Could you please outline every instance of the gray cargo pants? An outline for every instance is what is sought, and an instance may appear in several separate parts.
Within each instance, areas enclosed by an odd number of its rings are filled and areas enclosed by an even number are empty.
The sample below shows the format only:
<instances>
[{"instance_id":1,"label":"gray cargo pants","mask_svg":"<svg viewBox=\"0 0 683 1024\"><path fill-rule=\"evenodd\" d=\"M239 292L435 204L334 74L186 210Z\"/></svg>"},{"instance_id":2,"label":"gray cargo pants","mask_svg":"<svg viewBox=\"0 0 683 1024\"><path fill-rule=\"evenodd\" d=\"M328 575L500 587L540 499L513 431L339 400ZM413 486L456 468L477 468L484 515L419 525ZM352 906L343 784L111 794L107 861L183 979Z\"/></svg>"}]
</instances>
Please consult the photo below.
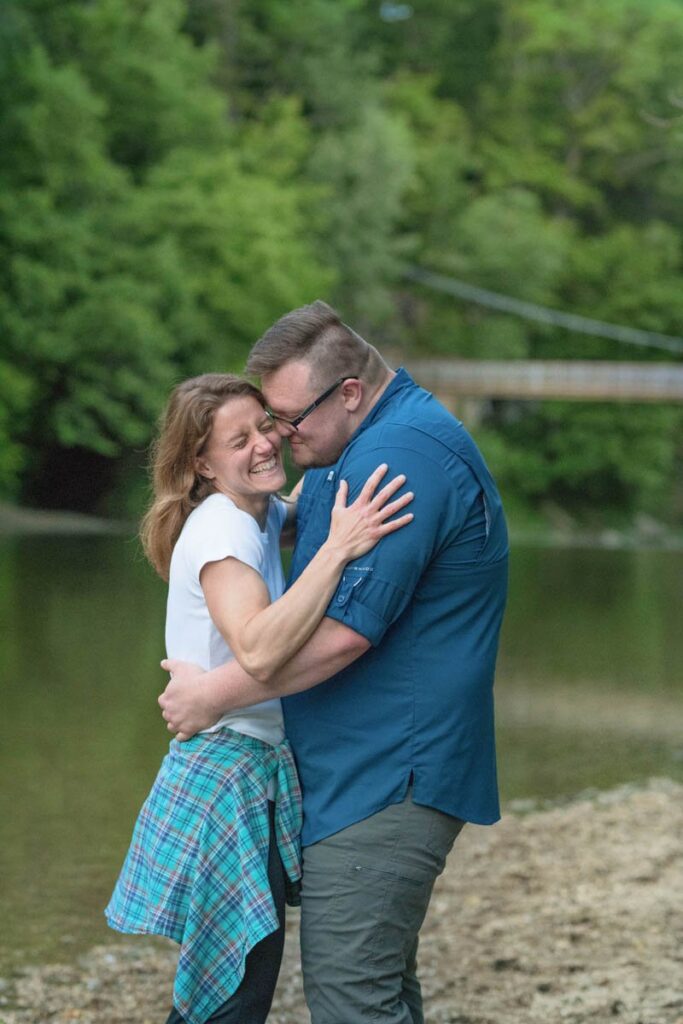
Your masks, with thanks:
<instances>
[{"instance_id":1,"label":"gray cargo pants","mask_svg":"<svg viewBox=\"0 0 683 1024\"><path fill-rule=\"evenodd\" d=\"M301 943L305 993L313 1024L423 1024L421 992L416 972L418 934L428 907L433 885L464 822L411 801L410 791L405 800L304 849Z\"/></svg>"}]
</instances>

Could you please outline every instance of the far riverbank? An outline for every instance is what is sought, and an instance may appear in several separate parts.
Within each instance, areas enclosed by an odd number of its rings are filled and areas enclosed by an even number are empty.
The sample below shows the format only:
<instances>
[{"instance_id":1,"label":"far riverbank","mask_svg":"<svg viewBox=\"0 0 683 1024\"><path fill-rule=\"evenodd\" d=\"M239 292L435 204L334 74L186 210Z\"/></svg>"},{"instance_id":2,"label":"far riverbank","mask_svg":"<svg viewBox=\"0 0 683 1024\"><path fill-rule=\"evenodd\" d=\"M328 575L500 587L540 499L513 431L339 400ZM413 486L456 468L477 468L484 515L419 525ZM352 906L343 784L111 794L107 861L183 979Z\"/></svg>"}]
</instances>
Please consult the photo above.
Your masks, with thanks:
<instances>
[{"instance_id":1,"label":"far riverbank","mask_svg":"<svg viewBox=\"0 0 683 1024\"><path fill-rule=\"evenodd\" d=\"M137 527L135 523L98 517L70 511L35 509L16 506L0 501L0 535L22 535L26 534L51 535L82 535L93 534L100 535L134 533Z\"/></svg>"},{"instance_id":2,"label":"far riverbank","mask_svg":"<svg viewBox=\"0 0 683 1024\"><path fill-rule=\"evenodd\" d=\"M683 550L683 530L677 530L648 516L636 516L630 523L588 525L559 513L557 509L550 509L547 514L519 515L514 508L509 516L510 539L513 544L554 548L575 547L581 548ZM106 518L68 511L26 508L0 501L0 535L134 535L139 527L135 521Z\"/></svg>"}]
</instances>

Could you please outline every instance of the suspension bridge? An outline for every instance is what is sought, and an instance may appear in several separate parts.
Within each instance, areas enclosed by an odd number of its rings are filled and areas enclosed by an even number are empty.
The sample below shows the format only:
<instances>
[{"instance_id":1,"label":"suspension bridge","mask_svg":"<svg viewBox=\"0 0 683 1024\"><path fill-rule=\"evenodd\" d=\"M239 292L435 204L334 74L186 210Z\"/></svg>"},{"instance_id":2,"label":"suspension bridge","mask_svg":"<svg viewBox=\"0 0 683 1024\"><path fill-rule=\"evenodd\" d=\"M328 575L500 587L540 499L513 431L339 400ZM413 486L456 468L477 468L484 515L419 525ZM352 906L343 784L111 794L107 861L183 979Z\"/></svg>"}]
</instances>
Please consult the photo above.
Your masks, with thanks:
<instances>
[{"instance_id":1,"label":"suspension bridge","mask_svg":"<svg viewBox=\"0 0 683 1024\"><path fill-rule=\"evenodd\" d=\"M432 358L407 360L406 368L421 385L434 393L448 406L460 399L501 399L534 400L557 399L581 401L638 402L683 402L683 364L615 361L557 360L476 360Z\"/></svg>"}]
</instances>

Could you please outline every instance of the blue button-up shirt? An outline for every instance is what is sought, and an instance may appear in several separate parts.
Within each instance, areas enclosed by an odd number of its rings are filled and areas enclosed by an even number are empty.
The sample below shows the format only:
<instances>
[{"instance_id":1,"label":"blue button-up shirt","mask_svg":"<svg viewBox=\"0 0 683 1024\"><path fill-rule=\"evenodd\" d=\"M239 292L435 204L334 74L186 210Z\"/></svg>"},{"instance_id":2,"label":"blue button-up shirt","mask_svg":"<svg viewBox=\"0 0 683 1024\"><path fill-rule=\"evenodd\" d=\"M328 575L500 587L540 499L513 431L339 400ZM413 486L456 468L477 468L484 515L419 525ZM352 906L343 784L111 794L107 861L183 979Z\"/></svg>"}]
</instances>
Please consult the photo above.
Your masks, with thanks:
<instances>
[{"instance_id":1,"label":"blue button-up shirt","mask_svg":"<svg viewBox=\"0 0 683 1024\"><path fill-rule=\"evenodd\" d=\"M403 471L407 477L406 488L415 492L413 522L380 542L369 553L347 566L326 613L370 640L371 648L344 670L313 689L283 699L286 730L296 758L304 795L304 845L309 845L404 798L411 778L415 801L468 821L487 825L499 817L494 740L493 677L507 585L507 533L499 494L481 455L463 425L400 369L351 439L335 466L307 472L298 508L298 534L290 580L297 578L328 535L332 504L341 478L349 482L349 503L356 497L371 472L383 461L390 465L386 480Z\"/></svg>"}]
</instances>

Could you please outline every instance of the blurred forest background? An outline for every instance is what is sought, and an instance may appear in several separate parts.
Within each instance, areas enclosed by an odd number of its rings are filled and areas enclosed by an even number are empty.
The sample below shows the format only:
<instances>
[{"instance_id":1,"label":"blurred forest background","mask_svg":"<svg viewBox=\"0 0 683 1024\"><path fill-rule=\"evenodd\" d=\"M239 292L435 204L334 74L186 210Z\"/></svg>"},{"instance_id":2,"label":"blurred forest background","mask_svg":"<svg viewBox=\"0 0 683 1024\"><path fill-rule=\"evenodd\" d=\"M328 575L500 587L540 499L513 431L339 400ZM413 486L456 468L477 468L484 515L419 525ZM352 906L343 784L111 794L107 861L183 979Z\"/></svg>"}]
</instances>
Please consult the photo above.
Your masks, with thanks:
<instances>
[{"instance_id":1,"label":"blurred forest background","mask_svg":"<svg viewBox=\"0 0 683 1024\"><path fill-rule=\"evenodd\" d=\"M239 370L250 345L283 311L323 296L373 342L409 356L671 360L673 356L531 323L432 293L404 276L411 263L525 300L620 324L679 336L683 329L683 1L668 0L416 0L412 5L343 0L5 0L0 30L0 370L0 498L16 503L132 517L144 502L146 450L160 409L174 381L205 370ZM552 503L578 515L630 520L640 512L673 525L683 522L683 414L679 406L555 402L491 403L475 434L505 494L530 511Z\"/></svg>"}]
</instances>

